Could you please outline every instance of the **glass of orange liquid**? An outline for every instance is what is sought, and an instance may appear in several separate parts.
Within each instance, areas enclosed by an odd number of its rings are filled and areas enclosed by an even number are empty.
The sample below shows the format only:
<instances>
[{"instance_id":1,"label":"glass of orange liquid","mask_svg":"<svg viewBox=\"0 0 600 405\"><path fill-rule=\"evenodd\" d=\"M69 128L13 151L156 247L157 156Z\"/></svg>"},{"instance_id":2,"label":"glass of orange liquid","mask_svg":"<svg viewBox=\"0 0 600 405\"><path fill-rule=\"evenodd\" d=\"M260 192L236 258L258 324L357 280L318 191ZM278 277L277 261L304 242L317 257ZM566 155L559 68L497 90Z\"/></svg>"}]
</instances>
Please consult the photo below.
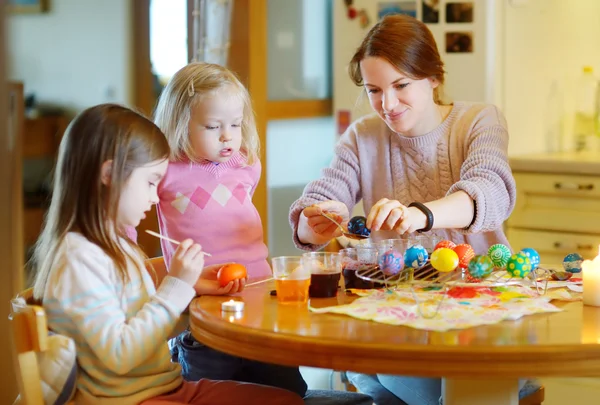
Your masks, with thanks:
<instances>
[{"instance_id":1,"label":"glass of orange liquid","mask_svg":"<svg viewBox=\"0 0 600 405\"><path fill-rule=\"evenodd\" d=\"M306 304L308 300L308 294L311 278L311 273L302 266L302 259L298 256L282 256L272 258L273 276L275 280L277 296L278 302L282 304Z\"/></svg>"}]
</instances>

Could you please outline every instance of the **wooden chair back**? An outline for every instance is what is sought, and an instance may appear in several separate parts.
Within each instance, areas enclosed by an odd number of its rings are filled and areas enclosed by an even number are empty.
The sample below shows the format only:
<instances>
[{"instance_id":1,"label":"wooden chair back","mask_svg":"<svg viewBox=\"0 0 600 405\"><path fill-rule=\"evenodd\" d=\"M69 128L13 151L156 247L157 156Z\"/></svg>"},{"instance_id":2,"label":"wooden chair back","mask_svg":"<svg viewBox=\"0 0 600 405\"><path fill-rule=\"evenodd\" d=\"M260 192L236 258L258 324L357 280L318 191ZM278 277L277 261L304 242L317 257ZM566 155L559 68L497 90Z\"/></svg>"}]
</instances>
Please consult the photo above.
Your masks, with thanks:
<instances>
[{"instance_id":1,"label":"wooden chair back","mask_svg":"<svg viewBox=\"0 0 600 405\"><path fill-rule=\"evenodd\" d=\"M28 405L44 405L41 380L36 353L46 351L48 347L48 329L46 315L44 309L38 305L34 305L32 289L27 289L16 298L23 297L25 302L15 298L11 302L11 313L9 317L11 325L15 349L17 355L16 374L20 395L17 402Z\"/></svg>"}]
</instances>

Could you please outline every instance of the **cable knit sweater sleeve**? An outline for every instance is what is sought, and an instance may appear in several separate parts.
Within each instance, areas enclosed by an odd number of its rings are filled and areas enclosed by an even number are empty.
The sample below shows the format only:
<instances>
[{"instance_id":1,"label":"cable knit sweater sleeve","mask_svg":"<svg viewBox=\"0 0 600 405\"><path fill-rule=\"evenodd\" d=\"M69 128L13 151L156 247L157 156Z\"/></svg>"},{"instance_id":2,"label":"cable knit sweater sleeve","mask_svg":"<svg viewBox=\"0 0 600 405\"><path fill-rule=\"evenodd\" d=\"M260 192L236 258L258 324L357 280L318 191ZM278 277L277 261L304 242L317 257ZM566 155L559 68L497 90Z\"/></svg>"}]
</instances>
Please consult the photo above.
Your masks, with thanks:
<instances>
[{"instance_id":1,"label":"cable knit sweater sleeve","mask_svg":"<svg viewBox=\"0 0 600 405\"><path fill-rule=\"evenodd\" d=\"M473 223L462 232L469 233L476 233L490 231L500 228L503 222L508 218L514 207L516 199L516 184L507 158L508 140L508 134L505 119L495 106L489 106L479 112L474 122L472 129L465 138L465 158L460 171L460 180L449 189L447 195L463 190L472 197L476 204L476 214Z\"/></svg>"},{"instance_id":2,"label":"cable knit sweater sleeve","mask_svg":"<svg viewBox=\"0 0 600 405\"><path fill-rule=\"evenodd\" d=\"M303 209L313 204L324 201L331 200L343 202L351 212L355 204L362 199L359 179L360 169L357 148L356 122L346 132L341 138L335 149L335 155L329 167L324 169L320 178L308 184L305 188L301 197L291 205L289 219L293 232L294 243L299 248L305 250L319 250L323 245L305 245L300 242L297 235L298 222Z\"/></svg>"}]
</instances>

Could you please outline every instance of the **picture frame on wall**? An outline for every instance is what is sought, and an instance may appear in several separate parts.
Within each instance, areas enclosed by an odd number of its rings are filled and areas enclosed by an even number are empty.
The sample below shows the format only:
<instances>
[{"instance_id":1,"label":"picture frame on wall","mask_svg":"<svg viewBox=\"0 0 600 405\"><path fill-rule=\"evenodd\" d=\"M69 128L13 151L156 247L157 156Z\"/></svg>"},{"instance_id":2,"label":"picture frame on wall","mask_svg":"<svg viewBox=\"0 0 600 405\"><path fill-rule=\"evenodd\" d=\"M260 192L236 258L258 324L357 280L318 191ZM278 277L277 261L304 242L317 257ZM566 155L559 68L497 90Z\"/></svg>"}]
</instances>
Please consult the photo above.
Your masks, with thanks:
<instances>
[{"instance_id":1,"label":"picture frame on wall","mask_svg":"<svg viewBox=\"0 0 600 405\"><path fill-rule=\"evenodd\" d=\"M18 14L29 13L39 13L48 12L49 0L8 0L7 2L8 12Z\"/></svg>"}]
</instances>

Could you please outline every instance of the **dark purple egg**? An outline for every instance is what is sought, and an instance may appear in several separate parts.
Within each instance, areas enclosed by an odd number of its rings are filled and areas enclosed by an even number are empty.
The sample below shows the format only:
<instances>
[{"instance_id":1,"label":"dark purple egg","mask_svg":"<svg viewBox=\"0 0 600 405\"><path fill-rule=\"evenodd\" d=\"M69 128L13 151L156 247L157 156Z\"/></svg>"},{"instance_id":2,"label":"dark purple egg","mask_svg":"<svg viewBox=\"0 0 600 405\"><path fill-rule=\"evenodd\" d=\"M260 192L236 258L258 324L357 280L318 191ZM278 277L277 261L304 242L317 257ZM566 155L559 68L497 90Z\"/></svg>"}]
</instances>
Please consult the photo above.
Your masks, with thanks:
<instances>
[{"instance_id":1,"label":"dark purple egg","mask_svg":"<svg viewBox=\"0 0 600 405\"><path fill-rule=\"evenodd\" d=\"M371 231L366 227L366 217L362 216L356 216L351 218L348 224L348 229L350 233L358 235L369 236Z\"/></svg>"}]
</instances>

